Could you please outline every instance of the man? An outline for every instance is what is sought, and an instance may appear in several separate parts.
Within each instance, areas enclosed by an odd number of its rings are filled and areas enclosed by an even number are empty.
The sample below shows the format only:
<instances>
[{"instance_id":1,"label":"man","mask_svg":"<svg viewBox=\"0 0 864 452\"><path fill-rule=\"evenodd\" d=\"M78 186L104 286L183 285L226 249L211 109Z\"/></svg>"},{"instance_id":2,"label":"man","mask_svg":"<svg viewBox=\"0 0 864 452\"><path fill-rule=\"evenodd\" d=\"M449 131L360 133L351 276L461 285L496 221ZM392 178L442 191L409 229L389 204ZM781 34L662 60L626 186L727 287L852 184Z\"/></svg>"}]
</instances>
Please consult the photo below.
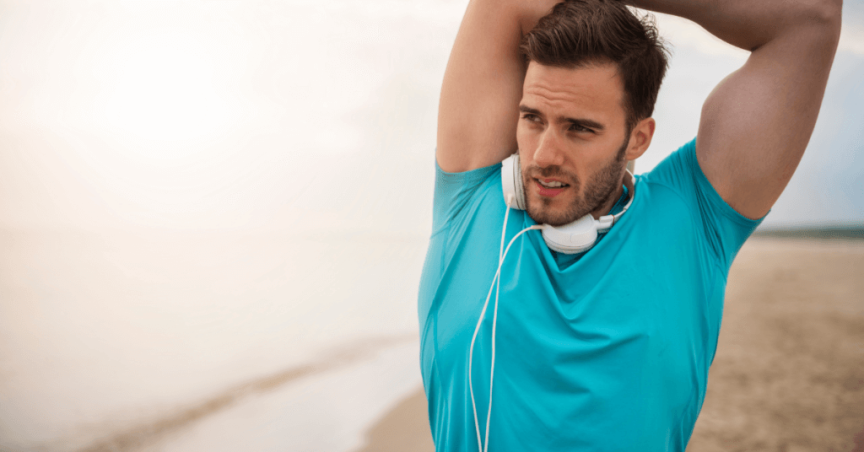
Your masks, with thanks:
<instances>
[{"instance_id":1,"label":"man","mask_svg":"<svg viewBox=\"0 0 864 452\"><path fill-rule=\"evenodd\" d=\"M656 126L651 114L666 67L665 51L649 21L638 18L620 2L602 0L471 0L454 44L443 82L439 111L433 229L420 287L421 364L433 437L439 451L590 451L684 451L700 411L719 332L726 277L734 256L782 192L802 156L814 126L839 37L841 1L649 0L633 2L633 6L688 18L730 44L752 52L745 65L718 85L703 105L697 136L648 173L631 180L624 168L648 149ZM508 244L518 232L537 224L563 225L589 214L595 218L623 213L586 253L566 254L551 250L538 230L516 238L500 269L500 307L479 320L499 266L505 212L509 217L503 241ZM518 151L526 211L507 208L502 192L501 161Z\"/></svg>"}]
</instances>

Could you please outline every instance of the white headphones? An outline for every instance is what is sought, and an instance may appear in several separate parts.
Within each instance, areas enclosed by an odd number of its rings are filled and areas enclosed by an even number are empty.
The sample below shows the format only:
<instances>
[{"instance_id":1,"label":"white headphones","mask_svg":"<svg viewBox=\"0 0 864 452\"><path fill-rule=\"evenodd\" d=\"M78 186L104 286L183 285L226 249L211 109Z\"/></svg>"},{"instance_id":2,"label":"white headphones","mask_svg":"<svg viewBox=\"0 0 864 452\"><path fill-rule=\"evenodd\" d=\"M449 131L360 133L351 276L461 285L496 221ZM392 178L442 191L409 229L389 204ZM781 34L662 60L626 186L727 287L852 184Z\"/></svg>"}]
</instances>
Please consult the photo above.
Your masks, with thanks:
<instances>
[{"instance_id":1,"label":"white headphones","mask_svg":"<svg viewBox=\"0 0 864 452\"><path fill-rule=\"evenodd\" d=\"M629 162L627 172L630 177L625 179L625 185L629 191L629 199L619 214L602 216L596 221L590 213L566 225L558 226L542 225L542 235L548 247L558 252L569 254L575 254L589 250L597 240L598 233L608 231L629 208L634 197L634 178L632 172L634 162ZM502 169L501 173L504 198L508 207L524 211L526 207L519 155L515 154L502 161Z\"/></svg>"}]
</instances>

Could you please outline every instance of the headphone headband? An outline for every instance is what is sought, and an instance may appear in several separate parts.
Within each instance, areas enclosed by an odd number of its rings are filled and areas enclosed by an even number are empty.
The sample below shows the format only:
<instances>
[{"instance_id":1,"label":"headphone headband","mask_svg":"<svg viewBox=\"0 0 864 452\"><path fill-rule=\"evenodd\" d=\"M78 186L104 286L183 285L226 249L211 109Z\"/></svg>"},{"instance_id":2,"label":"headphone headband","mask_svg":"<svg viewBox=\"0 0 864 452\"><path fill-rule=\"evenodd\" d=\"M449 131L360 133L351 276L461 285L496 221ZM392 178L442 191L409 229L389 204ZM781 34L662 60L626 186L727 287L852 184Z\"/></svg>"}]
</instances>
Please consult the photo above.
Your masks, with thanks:
<instances>
[{"instance_id":1,"label":"headphone headband","mask_svg":"<svg viewBox=\"0 0 864 452\"><path fill-rule=\"evenodd\" d=\"M620 213L613 215L609 215L603 216L598 219L598 224L597 228L598 232L607 232L620 218L629 208L634 198L635 192L634 180L635 180L634 176L629 169L625 169L626 173L629 178L625 178L624 184L629 192L628 200Z\"/></svg>"}]
</instances>

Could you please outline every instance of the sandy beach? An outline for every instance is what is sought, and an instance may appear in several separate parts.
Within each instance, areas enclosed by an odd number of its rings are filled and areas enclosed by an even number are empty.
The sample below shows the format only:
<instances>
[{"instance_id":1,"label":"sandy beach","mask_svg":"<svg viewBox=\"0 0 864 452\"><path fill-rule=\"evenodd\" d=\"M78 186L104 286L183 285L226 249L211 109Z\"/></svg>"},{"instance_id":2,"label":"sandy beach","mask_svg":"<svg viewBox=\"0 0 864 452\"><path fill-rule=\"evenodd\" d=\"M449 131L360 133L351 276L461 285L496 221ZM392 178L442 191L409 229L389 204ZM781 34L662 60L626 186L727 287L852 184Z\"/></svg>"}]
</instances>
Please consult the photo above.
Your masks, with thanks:
<instances>
[{"instance_id":1,"label":"sandy beach","mask_svg":"<svg viewBox=\"0 0 864 452\"><path fill-rule=\"evenodd\" d=\"M710 372L707 396L688 448L689 452L800 451L864 452L864 240L832 240L753 238L745 244L732 267L728 281L724 318L716 357ZM426 415L426 401L421 387L381 418L366 434L367 443L359 452L434 451Z\"/></svg>"}]
</instances>

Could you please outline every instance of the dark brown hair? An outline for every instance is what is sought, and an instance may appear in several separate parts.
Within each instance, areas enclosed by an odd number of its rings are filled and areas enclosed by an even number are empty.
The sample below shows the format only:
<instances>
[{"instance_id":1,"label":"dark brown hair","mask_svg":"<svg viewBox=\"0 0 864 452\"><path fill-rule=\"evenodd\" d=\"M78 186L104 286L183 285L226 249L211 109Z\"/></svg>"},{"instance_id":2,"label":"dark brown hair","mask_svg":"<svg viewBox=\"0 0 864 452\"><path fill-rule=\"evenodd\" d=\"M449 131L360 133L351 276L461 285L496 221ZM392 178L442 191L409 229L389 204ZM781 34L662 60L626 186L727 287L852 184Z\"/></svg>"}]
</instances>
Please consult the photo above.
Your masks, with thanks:
<instances>
[{"instance_id":1,"label":"dark brown hair","mask_svg":"<svg viewBox=\"0 0 864 452\"><path fill-rule=\"evenodd\" d=\"M648 15L637 17L623 2L616 0L567 0L556 5L550 13L539 20L534 29L524 36L520 48L527 61L532 61L546 66L576 68L598 63L611 62L616 64L624 85L625 105L628 132L639 121L652 115L657 96L668 65L667 59L668 51L658 33L652 17Z\"/></svg>"}]
</instances>

